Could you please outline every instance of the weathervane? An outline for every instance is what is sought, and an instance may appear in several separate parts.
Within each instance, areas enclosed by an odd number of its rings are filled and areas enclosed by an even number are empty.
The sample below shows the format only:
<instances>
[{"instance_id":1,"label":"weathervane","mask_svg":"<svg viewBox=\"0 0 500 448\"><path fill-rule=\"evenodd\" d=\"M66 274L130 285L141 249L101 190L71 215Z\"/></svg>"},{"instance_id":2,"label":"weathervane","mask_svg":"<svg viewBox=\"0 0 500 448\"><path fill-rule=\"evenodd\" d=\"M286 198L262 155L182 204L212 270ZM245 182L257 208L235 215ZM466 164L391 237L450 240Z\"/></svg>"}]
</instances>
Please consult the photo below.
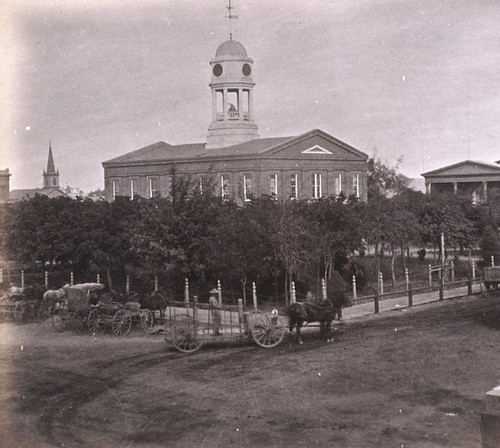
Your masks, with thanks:
<instances>
[{"instance_id":1,"label":"weathervane","mask_svg":"<svg viewBox=\"0 0 500 448\"><path fill-rule=\"evenodd\" d=\"M230 40L232 40L232 21L233 19L237 19L239 17L236 15L232 14L232 10L234 9L231 4L231 0L228 0L228 5L226 8L228 11L228 15L225 17L229 19L230 27Z\"/></svg>"}]
</instances>

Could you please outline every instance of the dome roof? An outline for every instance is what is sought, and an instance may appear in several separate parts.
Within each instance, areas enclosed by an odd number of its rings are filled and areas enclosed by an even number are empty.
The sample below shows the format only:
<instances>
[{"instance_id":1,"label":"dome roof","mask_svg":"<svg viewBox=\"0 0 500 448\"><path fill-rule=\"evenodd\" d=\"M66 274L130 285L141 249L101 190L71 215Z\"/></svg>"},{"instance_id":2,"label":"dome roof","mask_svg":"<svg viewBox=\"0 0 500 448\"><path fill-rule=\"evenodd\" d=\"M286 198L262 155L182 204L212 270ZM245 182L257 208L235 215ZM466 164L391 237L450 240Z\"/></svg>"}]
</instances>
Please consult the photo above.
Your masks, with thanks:
<instances>
[{"instance_id":1,"label":"dome roof","mask_svg":"<svg viewBox=\"0 0 500 448\"><path fill-rule=\"evenodd\" d=\"M247 54L246 50L243 45L239 42L234 40L228 40L221 44L220 44L216 51L216 58L218 59L229 56L230 57L247 58Z\"/></svg>"}]
</instances>

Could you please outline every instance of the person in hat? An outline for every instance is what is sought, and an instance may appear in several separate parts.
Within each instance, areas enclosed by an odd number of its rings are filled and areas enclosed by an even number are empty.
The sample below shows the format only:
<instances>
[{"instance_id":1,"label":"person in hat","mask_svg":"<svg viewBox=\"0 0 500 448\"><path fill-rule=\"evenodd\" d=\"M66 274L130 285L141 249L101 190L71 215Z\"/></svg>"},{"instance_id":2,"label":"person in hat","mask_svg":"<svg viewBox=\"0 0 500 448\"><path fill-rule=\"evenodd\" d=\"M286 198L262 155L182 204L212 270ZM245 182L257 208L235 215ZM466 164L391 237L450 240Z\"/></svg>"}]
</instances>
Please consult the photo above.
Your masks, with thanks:
<instances>
[{"instance_id":1,"label":"person in hat","mask_svg":"<svg viewBox=\"0 0 500 448\"><path fill-rule=\"evenodd\" d=\"M218 290L214 288L210 291L209 304L213 319L214 335L221 335L221 306L218 301L216 295L218 295Z\"/></svg>"}]
</instances>

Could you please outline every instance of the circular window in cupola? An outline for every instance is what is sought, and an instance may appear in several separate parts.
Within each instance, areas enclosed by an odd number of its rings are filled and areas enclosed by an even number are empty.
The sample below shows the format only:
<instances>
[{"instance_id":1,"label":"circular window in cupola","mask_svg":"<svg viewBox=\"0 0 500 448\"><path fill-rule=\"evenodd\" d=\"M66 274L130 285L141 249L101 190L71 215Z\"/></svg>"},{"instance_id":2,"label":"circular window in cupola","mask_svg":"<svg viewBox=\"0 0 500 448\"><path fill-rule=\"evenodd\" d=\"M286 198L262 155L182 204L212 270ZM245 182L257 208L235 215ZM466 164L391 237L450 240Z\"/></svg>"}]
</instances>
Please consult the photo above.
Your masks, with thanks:
<instances>
[{"instance_id":1,"label":"circular window in cupola","mask_svg":"<svg viewBox=\"0 0 500 448\"><path fill-rule=\"evenodd\" d=\"M223 72L223 68L221 64L215 64L213 68L213 74L217 77L221 76L222 72Z\"/></svg>"},{"instance_id":2,"label":"circular window in cupola","mask_svg":"<svg viewBox=\"0 0 500 448\"><path fill-rule=\"evenodd\" d=\"M250 76L251 72L251 66L247 63L245 63L242 68L242 71L245 76Z\"/></svg>"}]
</instances>

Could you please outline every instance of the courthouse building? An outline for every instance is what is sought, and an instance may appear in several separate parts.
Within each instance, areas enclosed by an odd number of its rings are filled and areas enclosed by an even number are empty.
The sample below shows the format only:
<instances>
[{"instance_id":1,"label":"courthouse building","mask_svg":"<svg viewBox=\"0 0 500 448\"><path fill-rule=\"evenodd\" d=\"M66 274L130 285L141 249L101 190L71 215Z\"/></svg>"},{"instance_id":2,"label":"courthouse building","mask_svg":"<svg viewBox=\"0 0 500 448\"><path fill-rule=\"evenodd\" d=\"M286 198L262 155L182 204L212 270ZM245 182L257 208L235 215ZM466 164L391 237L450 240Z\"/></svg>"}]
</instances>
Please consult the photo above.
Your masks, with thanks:
<instances>
[{"instance_id":1,"label":"courthouse building","mask_svg":"<svg viewBox=\"0 0 500 448\"><path fill-rule=\"evenodd\" d=\"M218 194L225 198L233 198L240 203L265 194L281 199L312 199L343 194L347 196L354 195L366 201L367 193L366 154L319 129L315 129L297 136L268 138L260 138L257 125L254 120L253 97L254 89L253 62L243 45L231 38L220 45L211 61L211 80L209 84L212 96L211 122L208 128L207 141L201 143L174 145L164 142L158 142L103 162L106 200L112 201L117 195L133 197L138 195L147 198L158 195L166 197L170 195L173 175L187 177L202 189L207 185L215 185Z\"/></svg>"}]
</instances>

